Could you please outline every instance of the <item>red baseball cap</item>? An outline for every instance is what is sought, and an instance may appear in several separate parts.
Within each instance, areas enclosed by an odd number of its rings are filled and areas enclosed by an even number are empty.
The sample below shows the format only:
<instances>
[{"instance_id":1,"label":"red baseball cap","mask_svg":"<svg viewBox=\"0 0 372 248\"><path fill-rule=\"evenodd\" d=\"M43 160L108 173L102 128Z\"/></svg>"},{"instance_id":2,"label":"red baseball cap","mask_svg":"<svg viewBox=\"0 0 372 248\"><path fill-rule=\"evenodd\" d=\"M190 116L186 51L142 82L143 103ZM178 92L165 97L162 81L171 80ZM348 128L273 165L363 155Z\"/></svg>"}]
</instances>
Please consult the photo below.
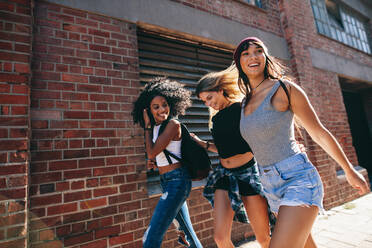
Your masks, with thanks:
<instances>
[{"instance_id":1,"label":"red baseball cap","mask_svg":"<svg viewBox=\"0 0 372 248\"><path fill-rule=\"evenodd\" d=\"M235 64L239 64L238 63L239 56L238 51L242 45L249 41L255 41L261 43L263 43L259 38L255 37L247 37L242 40L241 40L239 44L236 48L233 55L233 58L235 62Z\"/></svg>"}]
</instances>

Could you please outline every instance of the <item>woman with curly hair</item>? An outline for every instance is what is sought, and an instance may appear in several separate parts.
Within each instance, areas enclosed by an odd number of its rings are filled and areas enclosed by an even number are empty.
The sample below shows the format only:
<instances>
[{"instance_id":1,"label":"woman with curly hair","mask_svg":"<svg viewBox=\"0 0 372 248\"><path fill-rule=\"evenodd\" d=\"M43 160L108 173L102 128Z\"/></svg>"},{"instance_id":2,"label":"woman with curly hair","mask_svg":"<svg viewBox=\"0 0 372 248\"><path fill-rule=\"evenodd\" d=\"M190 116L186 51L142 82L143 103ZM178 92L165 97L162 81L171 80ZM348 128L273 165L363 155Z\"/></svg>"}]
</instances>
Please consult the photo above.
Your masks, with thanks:
<instances>
[{"instance_id":1,"label":"woman with curly hair","mask_svg":"<svg viewBox=\"0 0 372 248\"><path fill-rule=\"evenodd\" d=\"M196 88L196 95L209 107L218 112L212 118L213 126L211 132L213 138L213 142L205 141L194 135L193 136L199 145L212 152L218 153L220 162L209 175L207 181L203 194L211 203L213 207L214 219L214 239L218 247L223 248L233 248L234 246L231 240L232 223L235 214L236 219L243 223L248 223L248 217L257 240L261 247L267 248L270 241L270 232L268 207L266 199L262 196L263 192L256 163L250 147L242 137L239 130L241 101L244 96L240 91L237 84L238 76L238 72L234 66L232 66L221 72L212 72L207 74L200 79Z\"/></svg>"},{"instance_id":2,"label":"woman with curly hair","mask_svg":"<svg viewBox=\"0 0 372 248\"><path fill-rule=\"evenodd\" d=\"M181 158L181 126L179 121L174 118L185 113L186 108L191 107L190 92L185 89L178 82L163 78L156 78L147 84L135 102L132 114L134 122L139 124L144 128L145 138L145 144L148 161L147 163L148 169L158 168L160 176L161 187L163 193L158 202L153 214L149 225L143 237L143 247L160 247L164 236L171 223L175 220L175 224L179 229L179 238L178 242L188 247L202 247L193 229L188 210L186 200L191 190L191 179L185 167L182 167L181 163L173 158L166 155L163 151L165 149ZM159 131L161 124L166 121L167 123L163 131L159 136Z\"/></svg>"},{"instance_id":3,"label":"woman with curly hair","mask_svg":"<svg viewBox=\"0 0 372 248\"><path fill-rule=\"evenodd\" d=\"M277 213L277 219L270 243L270 248L291 247L295 248L306 247L316 247L311 235L311 229L318 213L322 209L323 189L321 179L315 167L309 160L306 153L301 152L295 140L294 133L294 116L308 132L312 139L322 147L344 170L348 183L362 194L368 192L368 186L364 178L353 166L347 158L335 138L321 123L305 93L300 87L289 80L285 80L283 67L268 54L268 50L262 41L255 37L248 37L240 42L234 53L234 60L239 71L239 78L238 83L246 97L243 101L240 122L240 130L243 137L250 145L259 165L260 177L264 189L265 195L268 200L271 210Z\"/></svg>"}]
</instances>

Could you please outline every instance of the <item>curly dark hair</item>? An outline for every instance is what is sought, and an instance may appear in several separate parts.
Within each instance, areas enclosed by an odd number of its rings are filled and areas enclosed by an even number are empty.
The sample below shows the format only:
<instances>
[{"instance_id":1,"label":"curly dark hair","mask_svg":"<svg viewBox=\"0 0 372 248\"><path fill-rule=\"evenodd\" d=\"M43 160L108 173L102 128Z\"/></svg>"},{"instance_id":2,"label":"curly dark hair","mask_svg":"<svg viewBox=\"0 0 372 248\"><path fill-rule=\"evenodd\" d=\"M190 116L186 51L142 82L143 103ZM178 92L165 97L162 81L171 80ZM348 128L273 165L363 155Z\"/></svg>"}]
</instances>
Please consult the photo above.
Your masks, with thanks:
<instances>
[{"instance_id":1,"label":"curly dark hair","mask_svg":"<svg viewBox=\"0 0 372 248\"><path fill-rule=\"evenodd\" d=\"M157 96L161 96L165 98L170 108L170 113L168 119L175 117L179 115L184 115L187 108L191 106L191 92L183 87L183 85L176 81L163 77L158 77L153 79L145 85L139 96L135 102L133 107L132 114L133 119L134 123L139 123L141 127L144 127L143 112L145 108L149 109L152 99ZM151 125L154 126L155 124L154 118L152 116L150 111L148 111L149 116L151 121Z\"/></svg>"}]
</instances>

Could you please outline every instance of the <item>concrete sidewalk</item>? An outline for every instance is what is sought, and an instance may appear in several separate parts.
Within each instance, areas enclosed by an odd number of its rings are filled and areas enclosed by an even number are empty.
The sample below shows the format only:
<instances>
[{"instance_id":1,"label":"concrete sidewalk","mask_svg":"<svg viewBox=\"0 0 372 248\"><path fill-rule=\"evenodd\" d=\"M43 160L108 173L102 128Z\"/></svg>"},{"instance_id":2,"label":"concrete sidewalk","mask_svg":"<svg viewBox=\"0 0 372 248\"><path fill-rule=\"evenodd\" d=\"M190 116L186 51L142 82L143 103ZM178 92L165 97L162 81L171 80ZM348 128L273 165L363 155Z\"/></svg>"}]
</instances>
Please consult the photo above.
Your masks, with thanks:
<instances>
[{"instance_id":1,"label":"concrete sidewalk","mask_svg":"<svg viewBox=\"0 0 372 248\"><path fill-rule=\"evenodd\" d=\"M319 248L351 248L355 247L360 248L372 248L372 193L369 194L350 202L327 211L325 215L320 215L316 221L313 228L312 233ZM246 242L242 242L236 247L241 248L261 248L256 241L247 241Z\"/></svg>"}]
</instances>

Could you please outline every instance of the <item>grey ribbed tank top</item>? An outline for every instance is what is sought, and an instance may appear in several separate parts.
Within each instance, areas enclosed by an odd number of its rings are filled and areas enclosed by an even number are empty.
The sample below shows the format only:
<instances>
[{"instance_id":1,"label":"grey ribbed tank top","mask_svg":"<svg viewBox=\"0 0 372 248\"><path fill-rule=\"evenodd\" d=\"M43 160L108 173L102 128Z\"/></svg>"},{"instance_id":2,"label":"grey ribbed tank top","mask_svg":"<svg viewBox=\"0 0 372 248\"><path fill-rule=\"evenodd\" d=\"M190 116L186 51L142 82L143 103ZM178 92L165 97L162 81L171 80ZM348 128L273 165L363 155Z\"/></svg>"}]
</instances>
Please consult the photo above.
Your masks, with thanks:
<instances>
[{"instance_id":1,"label":"grey ribbed tank top","mask_svg":"<svg viewBox=\"0 0 372 248\"><path fill-rule=\"evenodd\" d=\"M294 135L294 116L293 112L289 110L282 112L276 110L271 103L271 99L280 86L280 82L277 81L262 102L255 111L245 117L244 112L244 105L241 110L240 131L242 136L250 146L259 165L264 166L271 165L295 154L300 153L300 149L296 143Z\"/></svg>"}]
</instances>

